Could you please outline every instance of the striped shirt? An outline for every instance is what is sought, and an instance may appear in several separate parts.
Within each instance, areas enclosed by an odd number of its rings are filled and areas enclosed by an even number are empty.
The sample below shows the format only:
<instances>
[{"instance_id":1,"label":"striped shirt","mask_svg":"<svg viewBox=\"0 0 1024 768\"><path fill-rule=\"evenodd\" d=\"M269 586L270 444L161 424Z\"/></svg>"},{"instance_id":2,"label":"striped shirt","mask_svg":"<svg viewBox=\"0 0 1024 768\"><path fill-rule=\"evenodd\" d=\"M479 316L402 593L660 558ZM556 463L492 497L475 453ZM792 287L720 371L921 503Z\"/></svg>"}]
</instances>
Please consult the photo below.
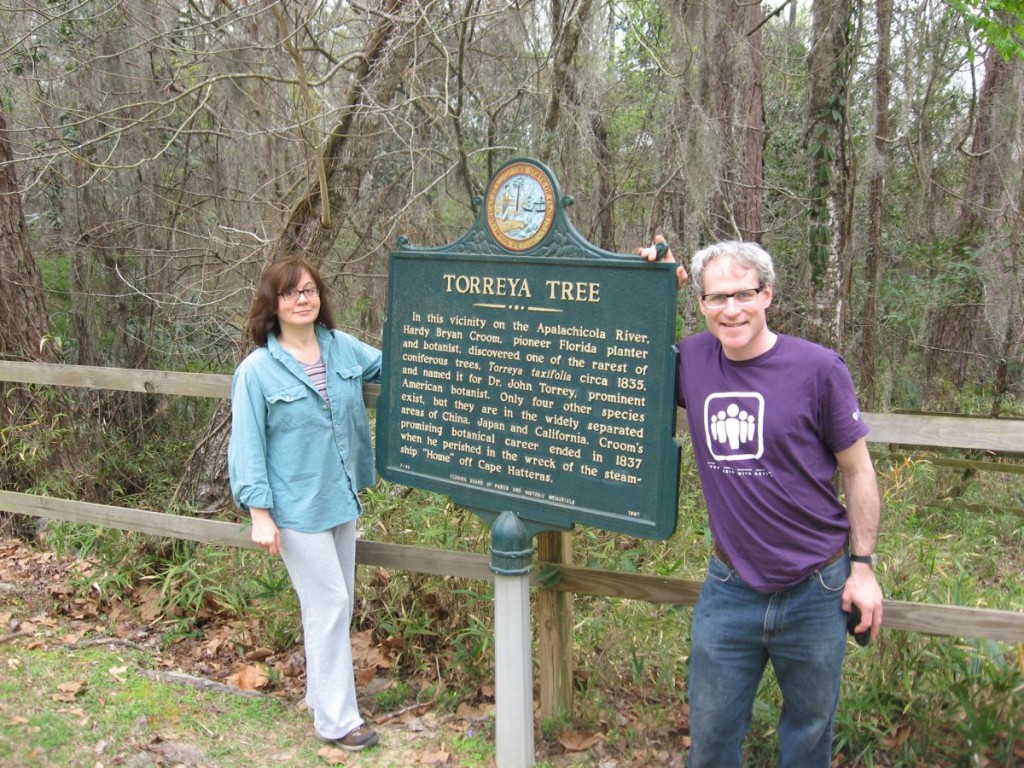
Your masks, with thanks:
<instances>
[{"instance_id":1,"label":"striped shirt","mask_svg":"<svg viewBox=\"0 0 1024 768\"><path fill-rule=\"evenodd\" d=\"M316 362L309 364L300 361L301 366L306 374L310 379L324 400L329 403L330 402L327 390L326 369L324 361L321 356Z\"/></svg>"}]
</instances>

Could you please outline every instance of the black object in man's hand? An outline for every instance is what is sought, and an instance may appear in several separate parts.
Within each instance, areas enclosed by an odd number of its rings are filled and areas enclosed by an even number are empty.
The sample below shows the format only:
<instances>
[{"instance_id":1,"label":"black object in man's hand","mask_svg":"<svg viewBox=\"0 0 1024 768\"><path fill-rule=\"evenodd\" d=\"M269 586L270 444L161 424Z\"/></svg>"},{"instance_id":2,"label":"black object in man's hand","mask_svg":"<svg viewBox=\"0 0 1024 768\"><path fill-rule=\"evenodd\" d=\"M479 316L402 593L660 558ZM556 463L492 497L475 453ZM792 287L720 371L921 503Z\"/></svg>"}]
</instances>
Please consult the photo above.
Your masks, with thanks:
<instances>
[{"instance_id":1,"label":"black object in man's hand","mask_svg":"<svg viewBox=\"0 0 1024 768\"><path fill-rule=\"evenodd\" d=\"M862 646L866 646L871 642L870 629L857 633L855 628L860 624L862 618L860 609L856 604L852 604L851 609L848 615L847 629L849 634L854 638L858 645Z\"/></svg>"}]
</instances>

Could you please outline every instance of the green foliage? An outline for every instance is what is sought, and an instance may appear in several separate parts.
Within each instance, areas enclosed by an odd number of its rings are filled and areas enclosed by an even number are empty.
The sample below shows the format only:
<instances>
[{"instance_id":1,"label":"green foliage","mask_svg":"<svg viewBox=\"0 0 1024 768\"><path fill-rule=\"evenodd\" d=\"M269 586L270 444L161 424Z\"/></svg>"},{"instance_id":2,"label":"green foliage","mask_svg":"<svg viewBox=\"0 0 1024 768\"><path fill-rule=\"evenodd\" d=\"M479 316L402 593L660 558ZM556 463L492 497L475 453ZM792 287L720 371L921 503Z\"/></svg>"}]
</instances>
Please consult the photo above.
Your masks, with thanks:
<instances>
[{"instance_id":1,"label":"green foliage","mask_svg":"<svg viewBox=\"0 0 1024 768\"><path fill-rule=\"evenodd\" d=\"M479 726L471 727L465 735L461 735L454 737L453 744L460 758L460 763L470 768L483 768L493 764L494 756L494 720L487 720Z\"/></svg>"},{"instance_id":2,"label":"green foliage","mask_svg":"<svg viewBox=\"0 0 1024 768\"><path fill-rule=\"evenodd\" d=\"M626 85L632 86L628 92L633 96L640 94L648 94L651 81L663 72L671 47L671 32L663 5L649 0L641 0L630 4L629 10L618 19L621 36L621 45L616 46L613 74L624 78Z\"/></svg>"},{"instance_id":3,"label":"green foliage","mask_svg":"<svg viewBox=\"0 0 1024 768\"><path fill-rule=\"evenodd\" d=\"M374 698L377 708L382 711L389 712L396 710L407 704L414 697L414 691L411 685L407 681L399 680L390 684L376 694Z\"/></svg>"},{"instance_id":4,"label":"green foliage","mask_svg":"<svg viewBox=\"0 0 1024 768\"><path fill-rule=\"evenodd\" d=\"M1011 661L1012 653L997 643L959 643L955 640L889 632L874 652L852 648L848 653L842 700L837 719L836 751L855 764L880 765L884 754L898 765L960 765L969 754L976 765L1013 765L1013 748L1021 737L1024 696L1024 672Z\"/></svg>"},{"instance_id":5,"label":"green foliage","mask_svg":"<svg viewBox=\"0 0 1024 768\"><path fill-rule=\"evenodd\" d=\"M962 17L969 27L977 32L984 43L996 49L1006 59L1016 58L1024 60L1024 4L1019 0L947 0L948 4Z\"/></svg>"},{"instance_id":6,"label":"green foliage","mask_svg":"<svg viewBox=\"0 0 1024 768\"><path fill-rule=\"evenodd\" d=\"M280 560L252 550L229 549L179 540L157 539L147 535L74 523L51 523L46 538L60 556L73 555L83 565L69 574L69 584L82 594L97 597L105 604L131 600L137 594L152 594L153 608L159 612L158 622L177 637L194 635L211 617L230 618L245 615L260 632L260 642L277 651L291 647L299 640L300 624L297 601Z\"/></svg>"},{"instance_id":7,"label":"green foliage","mask_svg":"<svg viewBox=\"0 0 1024 768\"><path fill-rule=\"evenodd\" d=\"M429 684L424 687L418 697L418 702L422 703L429 702L439 712L443 714L454 714L463 698L464 694L459 688L447 685L443 681L436 684Z\"/></svg>"},{"instance_id":8,"label":"green foliage","mask_svg":"<svg viewBox=\"0 0 1024 768\"><path fill-rule=\"evenodd\" d=\"M177 541L170 548L170 552L159 568L148 580L159 587L162 608L165 612L195 621L210 613L235 616L240 614L252 589L252 582L248 580L245 591L241 591L234 581L241 560L239 551L205 547L201 558L197 556L199 546L191 542Z\"/></svg>"},{"instance_id":9,"label":"green foliage","mask_svg":"<svg viewBox=\"0 0 1024 768\"><path fill-rule=\"evenodd\" d=\"M52 388L15 387L4 385L4 403L24 403L22 410L7 417L0 425L0 489L41 494L65 495L74 491L71 477L62 461L63 450L75 440L76 429L67 411L74 406L66 394Z\"/></svg>"},{"instance_id":10,"label":"green foliage","mask_svg":"<svg viewBox=\"0 0 1024 768\"><path fill-rule=\"evenodd\" d=\"M468 613L466 625L453 631L449 638L452 648L450 657L451 668L459 670L459 675L472 680L481 680L493 675L494 665L494 630L492 618L493 600L488 603L480 600L479 607L485 609L488 613L478 612Z\"/></svg>"},{"instance_id":11,"label":"green foliage","mask_svg":"<svg viewBox=\"0 0 1024 768\"><path fill-rule=\"evenodd\" d=\"M102 601L109 602L126 599L136 587L142 573L137 567L139 563L138 556L142 543L138 535L118 530L67 522L51 523L46 537L60 557L68 556L85 559L89 567L71 573L71 585L82 591L97 594Z\"/></svg>"},{"instance_id":12,"label":"green foliage","mask_svg":"<svg viewBox=\"0 0 1024 768\"><path fill-rule=\"evenodd\" d=\"M563 731L567 730L572 724L571 720L568 714L563 714L557 717L547 717L542 719L540 725L540 734L543 739L550 741L555 741Z\"/></svg>"},{"instance_id":13,"label":"green foliage","mask_svg":"<svg viewBox=\"0 0 1024 768\"><path fill-rule=\"evenodd\" d=\"M970 644L958 659L959 667L954 673L954 680L950 689L963 714L963 720L957 724L957 730L975 755L983 755L996 764L1010 765L1018 755L1015 750L1024 739L1024 669L1016 666L1016 660L1000 644L989 641L977 641Z\"/></svg>"}]
</instances>

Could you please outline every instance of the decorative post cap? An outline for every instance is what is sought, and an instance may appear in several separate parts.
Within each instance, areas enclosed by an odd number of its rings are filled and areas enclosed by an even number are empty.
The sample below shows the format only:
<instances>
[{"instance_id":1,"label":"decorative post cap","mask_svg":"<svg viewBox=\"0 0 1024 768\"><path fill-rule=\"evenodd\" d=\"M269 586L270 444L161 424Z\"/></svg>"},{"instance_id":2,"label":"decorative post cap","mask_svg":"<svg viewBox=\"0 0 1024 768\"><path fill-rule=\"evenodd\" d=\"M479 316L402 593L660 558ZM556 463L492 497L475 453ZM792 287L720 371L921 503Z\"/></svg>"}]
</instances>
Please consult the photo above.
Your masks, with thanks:
<instances>
[{"instance_id":1,"label":"decorative post cap","mask_svg":"<svg viewBox=\"0 0 1024 768\"><path fill-rule=\"evenodd\" d=\"M528 531L522 520L514 512L504 511L496 518L491 531L491 557L490 570L497 575L524 575L531 571L534 551Z\"/></svg>"}]
</instances>

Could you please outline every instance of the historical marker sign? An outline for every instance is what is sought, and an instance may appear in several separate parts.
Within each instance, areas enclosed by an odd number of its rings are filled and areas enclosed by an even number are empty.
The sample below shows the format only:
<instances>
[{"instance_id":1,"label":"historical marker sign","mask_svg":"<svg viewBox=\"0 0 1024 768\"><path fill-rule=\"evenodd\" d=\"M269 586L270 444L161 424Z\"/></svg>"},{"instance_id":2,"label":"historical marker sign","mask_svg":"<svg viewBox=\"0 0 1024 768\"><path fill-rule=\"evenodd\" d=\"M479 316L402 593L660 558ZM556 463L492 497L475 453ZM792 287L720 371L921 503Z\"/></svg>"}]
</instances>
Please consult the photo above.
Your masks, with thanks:
<instances>
[{"instance_id":1,"label":"historical marker sign","mask_svg":"<svg viewBox=\"0 0 1024 768\"><path fill-rule=\"evenodd\" d=\"M512 511L523 519L563 529L578 523L647 538L666 538L675 530L679 455L675 433L675 283L670 268L595 248L575 232L565 215L555 179L535 161L515 160L492 178L478 224L456 243L439 249L402 248L390 255L388 317L385 328L383 385L377 408L377 469L387 480L446 494L471 510L493 513Z\"/></svg>"}]
</instances>

